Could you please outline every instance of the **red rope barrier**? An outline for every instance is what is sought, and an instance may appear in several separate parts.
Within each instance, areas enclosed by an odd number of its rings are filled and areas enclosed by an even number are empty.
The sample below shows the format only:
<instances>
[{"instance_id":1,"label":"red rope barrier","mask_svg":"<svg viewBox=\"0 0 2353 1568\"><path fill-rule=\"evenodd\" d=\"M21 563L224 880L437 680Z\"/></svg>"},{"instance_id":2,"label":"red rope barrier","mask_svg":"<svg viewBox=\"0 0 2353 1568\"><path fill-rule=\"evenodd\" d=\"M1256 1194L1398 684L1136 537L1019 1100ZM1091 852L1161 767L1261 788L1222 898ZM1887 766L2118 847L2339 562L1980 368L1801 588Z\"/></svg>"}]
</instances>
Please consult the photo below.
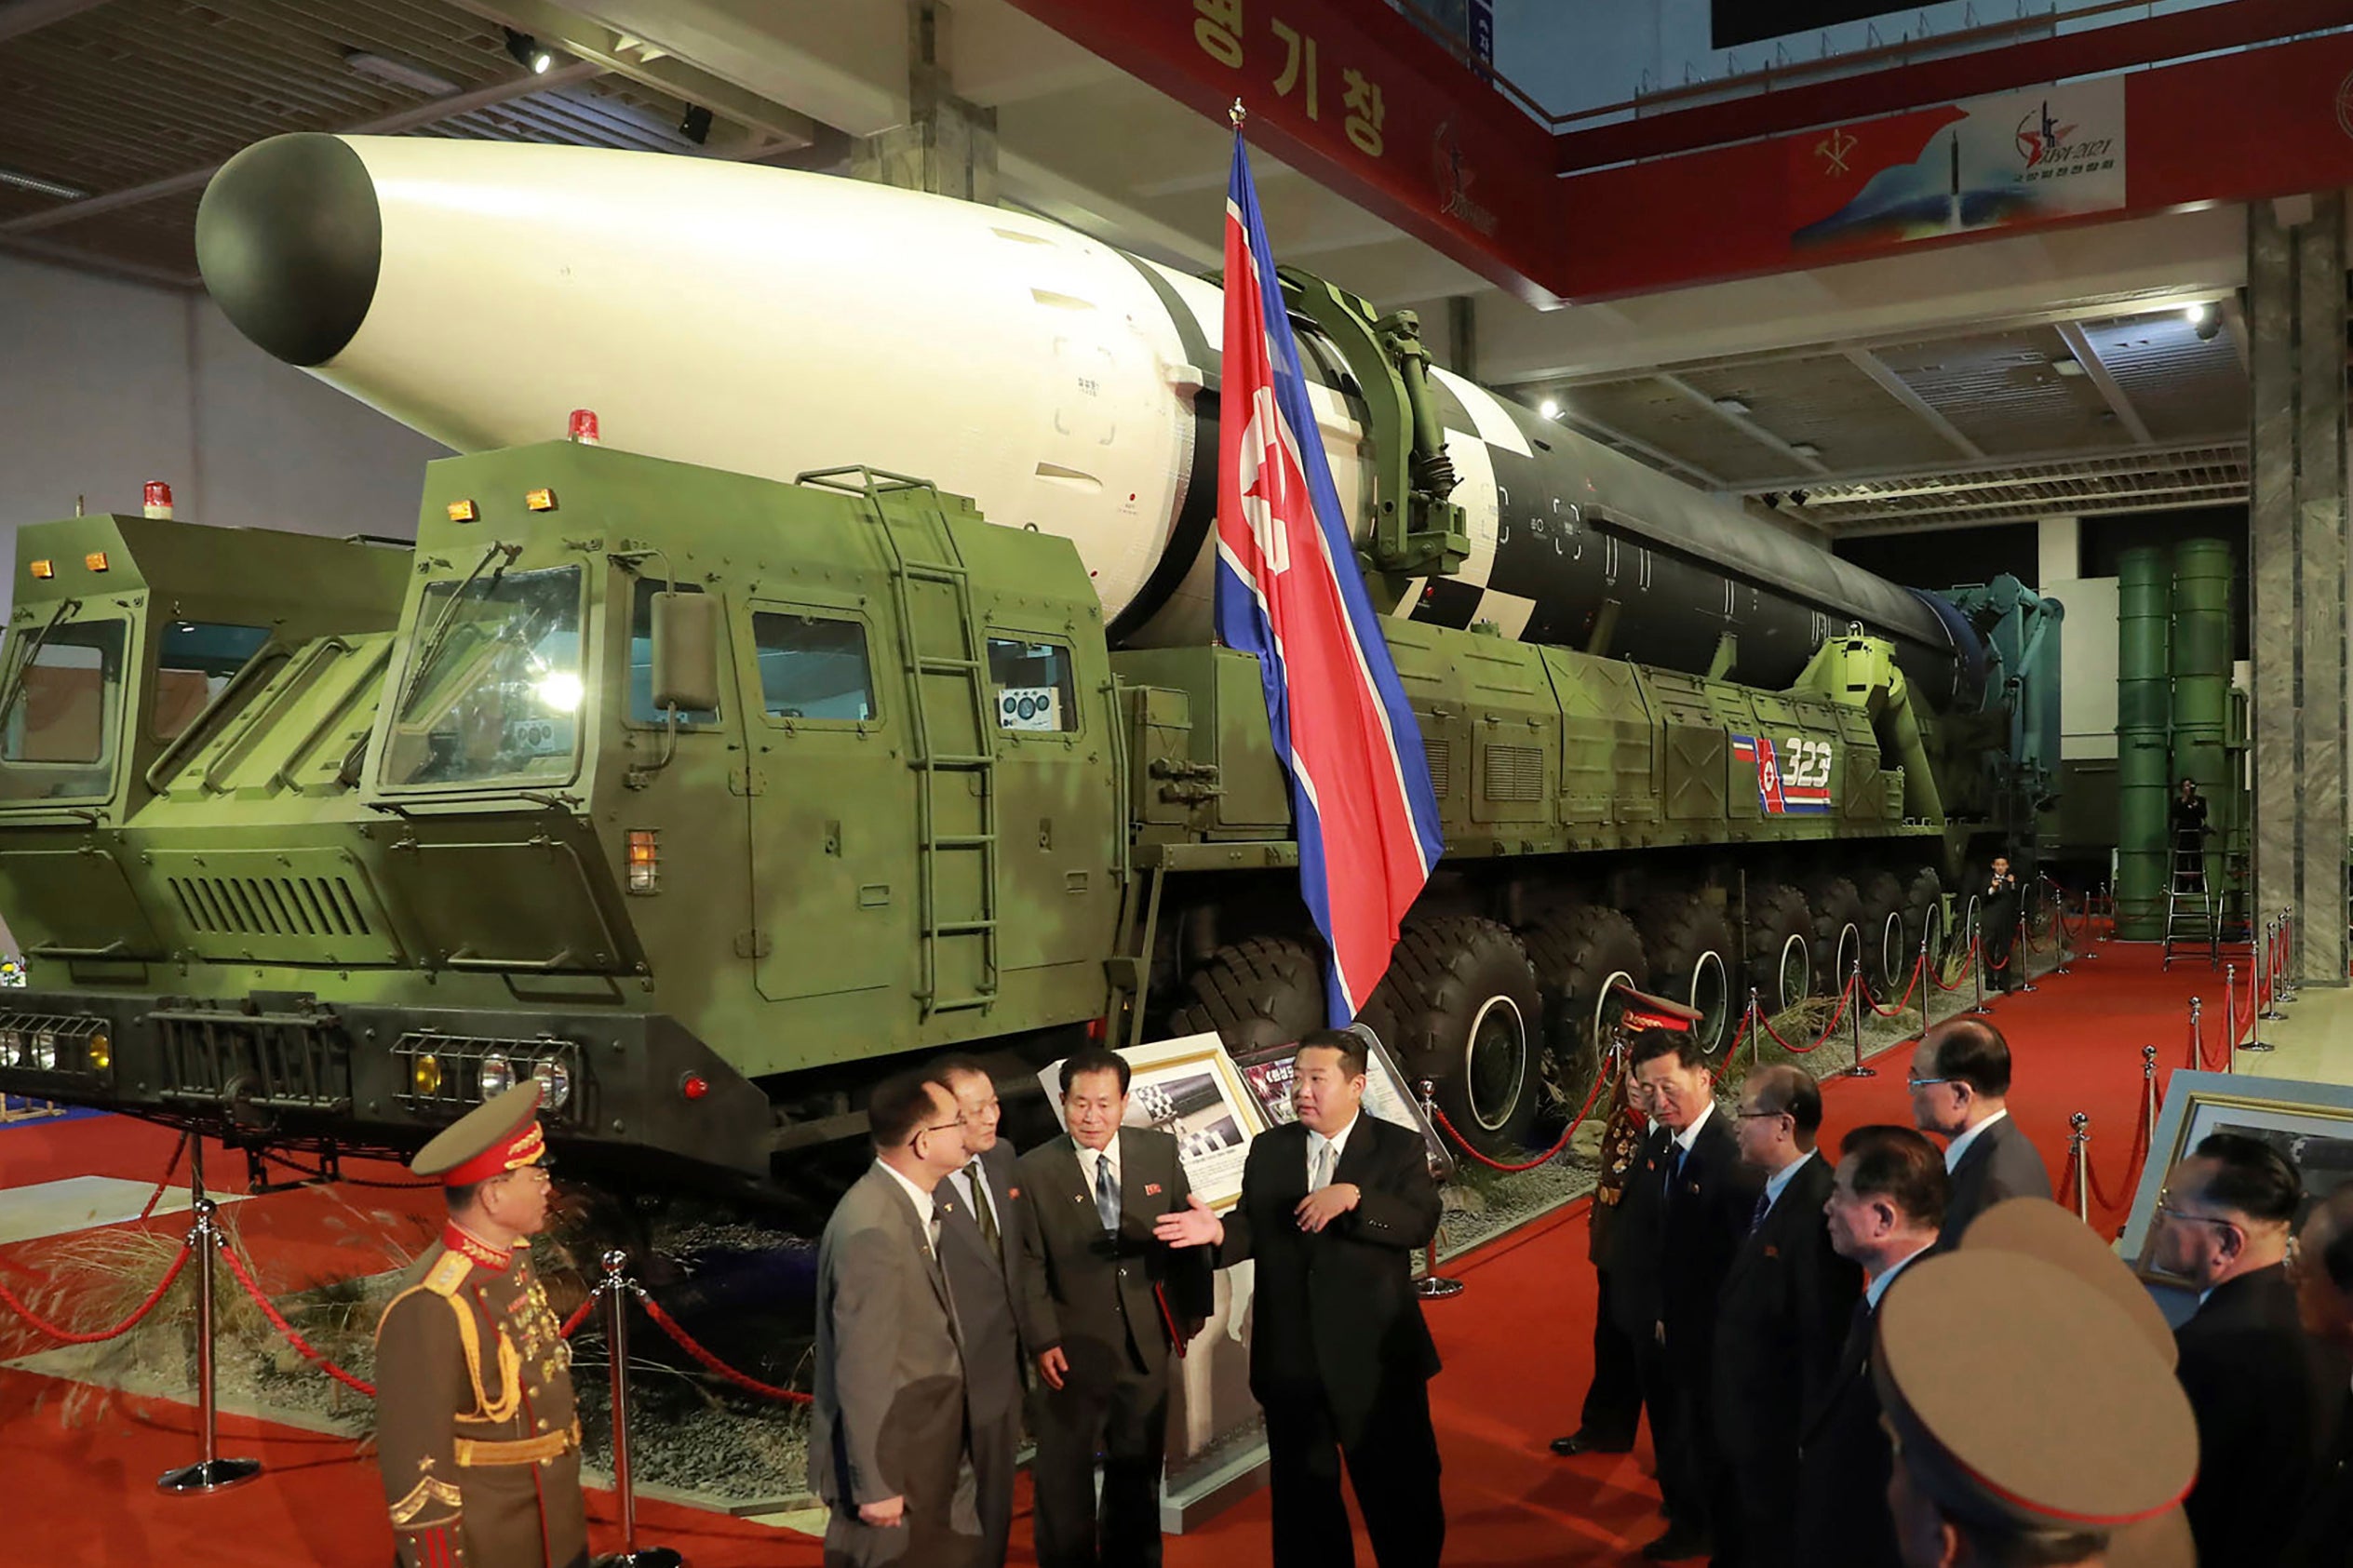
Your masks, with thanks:
<instances>
[{"instance_id":1,"label":"red rope barrier","mask_svg":"<svg viewBox=\"0 0 2353 1568\"><path fill-rule=\"evenodd\" d=\"M570 1339L589 1316L598 1299L596 1293L592 1292L561 1324L559 1332L562 1337Z\"/></svg>"},{"instance_id":2,"label":"red rope barrier","mask_svg":"<svg viewBox=\"0 0 2353 1568\"><path fill-rule=\"evenodd\" d=\"M1830 1038L1845 1016L1847 1005L1855 988L1856 981L1851 980L1839 995L1838 1005L1825 1028L1811 1044L1801 1046L1793 1043L1780 1036L1769 1019L1760 1013L1759 1020L1766 1034L1785 1051L1795 1054L1805 1054L1820 1049Z\"/></svg>"},{"instance_id":3,"label":"red rope barrier","mask_svg":"<svg viewBox=\"0 0 2353 1568\"><path fill-rule=\"evenodd\" d=\"M1969 977L1971 965L1976 961L1978 950L1977 941L1972 937L1969 945L1960 972L1952 984L1947 985L1941 976L1931 972L1931 979L1939 988L1948 993L1957 992Z\"/></svg>"},{"instance_id":4,"label":"red rope barrier","mask_svg":"<svg viewBox=\"0 0 2353 1568\"><path fill-rule=\"evenodd\" d=\"M813 1395L798 1390L779 1387L758 1380L729 1366L696 1342L648 1296L639 1292L638 1298L649 1317L682 1349L708 1371L749 1390L768 1398L800 1403L813 1402Z\"/></svg>"},{"instance_id":5,"label":"red rope barrier","mask_svg":"<svg viewBox=\"0 0 2353 1568\"><path fill-rule=\"evenodd\" d=\"M2137 1184L2151 1148L2153 1131L2149 1124L2146 1100L2144 1096L2126 1172L2120 1185L2128 1199ZM2125 1205L2109 1191L2100 1178L2096 1161L2090 1159L2087 1142L2084 1147L2084 1163L2094 1199L2102 1208L2112 1211L2122 1209Z\"/></svg>"},{"instance_id":6,"label":"red rope barrier","mask_svg":"<svg viewBox=\"0 0 2353 1568\"><path fill-rule=\"evenodd\" d=\"M1924 949L1916 959L1903 996L1892 1008L1882 1008L1870 998L1867 987L1863 991L1864 998L1877 1015L1883 1017L1896 1017L1908 1011L1911 1000L1927 969L1926 954Z\"/></svg>"},{"instance_id":7,"label":"red rope barrier","mask_svg":"<svg viewBox=\"0 0 2353 1568\"><path fill-rule=\"evenodd\" d=\"M196 1134L189 1132L176 1145L169 1162L141 1209L138 1217L142 1222L151 1216L161 1197L176 1173L188 1146L188 1140Z\"/></svg>"},{"instance_id":8,"label":"red rope barrier","mask_svg":"<svg viewBox=\"0 0 2353 1568\"><path fill-rule=\"evenodd\" d=\"M1537 1168L1557 1156L1567 1145L1593 1109L1608 1079L1608 1075L1598 1071L1593 1083L1580 1109L1552 1147L1529 1161L1514 1164L1498 1161L1473 1146L1454 1127L1443 1109L1433 1105L1432 1109L1438 1124L1464 1153L1491 1169L1507 1173L1517 1173Z\"/></svg>"},{"instance_id":9,"label":"red rope barrier","mask_svg":"<svg viewBox=\"0 0 2353 1568\"><path fill-rule=\"evenodd\" d=\"M0 1282L0 1300L44 1336L69 1344L94 1344L111 1340L127 1333L152 1313L185 1266L192 1250L184 1243L151 1293L126 1319L110 1329L98 1333L79 1333L56 1326L31 1310L4 1282Z\"/></svg>"},{"instance_id":10,"label":"red rope barrier","mask_svg":"<svg viewBox=\"0 0 2353 1568\"><path fill-rule=\"evenodd\" d=\"M326 1374L371 1400L377 1396L375 1387L337 1365L314 1347L289 1323L260 1288L235 1250L223 1244L222 1251L229 1268L273 1327L299 1353Z\"/></svg>"}]
</instances>

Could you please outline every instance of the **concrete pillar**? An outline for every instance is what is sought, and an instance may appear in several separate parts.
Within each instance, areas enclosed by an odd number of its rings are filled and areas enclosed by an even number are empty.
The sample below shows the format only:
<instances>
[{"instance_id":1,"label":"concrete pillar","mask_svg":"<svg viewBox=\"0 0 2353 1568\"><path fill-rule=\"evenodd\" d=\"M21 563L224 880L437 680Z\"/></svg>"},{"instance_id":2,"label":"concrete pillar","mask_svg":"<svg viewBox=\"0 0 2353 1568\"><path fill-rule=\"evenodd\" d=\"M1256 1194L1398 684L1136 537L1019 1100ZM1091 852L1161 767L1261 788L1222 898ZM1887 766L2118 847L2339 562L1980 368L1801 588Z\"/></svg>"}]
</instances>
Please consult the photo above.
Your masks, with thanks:
<instances>
[{"instance_id":1,"label":"concrete pillar","mask_svg":"<svg viewBox=\"0 0 2353 1568\"><path fill-rule=\"evenodd\" d=\"M1476 302L1472 295L1447 296L1445 315L1449 369L1467 380L1478 381Z\"/></svg>"},{"instance_id":2,"label":"concrete pillar","mask_svg":"<svg viewBox=\"0 0 2353 1568\"><path fill-rule=\"evenodd\" d=\"M2339 193L2286 203L2251 203L2249 238L2251 366L2253 394L2251 517L2255 884L2259 919L2290 905L2299 913L2299 944L2290 958L2299 984L2346 985L2347 972L2345 865L2347 847L2347 575L2345 202Z\"/></svg>"},{"instance_id":3,"label":"concrete pillar","mask_svg":"<svg viewBox=\"0 0 2353 1568\"><path fill-rule=\"evenodd\" d=\"M950 8L937 0L908 0L909 122L860 141L853 153L852 169L856 178L994 206L998 199L998 152L995 112L956 97L950 87Z\"/></svg>"}]
</instances>

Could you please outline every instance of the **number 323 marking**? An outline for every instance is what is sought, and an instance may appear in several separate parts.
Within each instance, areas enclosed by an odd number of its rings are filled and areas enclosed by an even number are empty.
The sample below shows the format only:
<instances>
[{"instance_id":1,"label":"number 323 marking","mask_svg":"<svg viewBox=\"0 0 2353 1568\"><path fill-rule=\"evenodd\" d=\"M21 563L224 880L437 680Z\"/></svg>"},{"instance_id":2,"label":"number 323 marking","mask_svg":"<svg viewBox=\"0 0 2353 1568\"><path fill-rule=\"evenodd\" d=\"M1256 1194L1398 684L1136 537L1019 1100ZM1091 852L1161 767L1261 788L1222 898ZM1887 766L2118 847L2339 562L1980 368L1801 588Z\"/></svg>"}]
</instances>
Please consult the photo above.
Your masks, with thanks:
<instances>
[{"instance_id":1,"label":"number 323 marking","mask_svg":"<svg viewBox=\"0 0 2353 1568\"><path fill-rule=\"evenodd\" d=\"M1784 774L1786 783L1796 787L1827 787L1835 747L1829 743L1793 735L1786 740L1784 754Z\"/></svg>"}]
</instances>

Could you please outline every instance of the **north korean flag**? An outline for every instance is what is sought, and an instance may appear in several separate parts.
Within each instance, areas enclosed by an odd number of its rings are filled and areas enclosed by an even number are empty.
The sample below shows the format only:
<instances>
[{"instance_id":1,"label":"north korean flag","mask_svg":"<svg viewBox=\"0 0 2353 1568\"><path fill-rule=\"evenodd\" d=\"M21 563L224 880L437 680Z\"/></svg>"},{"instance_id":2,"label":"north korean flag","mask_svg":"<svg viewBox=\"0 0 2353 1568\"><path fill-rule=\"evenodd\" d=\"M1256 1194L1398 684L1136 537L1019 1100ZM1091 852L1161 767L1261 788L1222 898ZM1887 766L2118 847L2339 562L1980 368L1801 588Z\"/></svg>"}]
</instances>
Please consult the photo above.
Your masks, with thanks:
<instances>
[{"instance_id":1,"label":"north korean flag","mask_svg":"<svg viewBox=\"0 0 2353 1568\"><path fill-rule=\"evenodd\" d=\"M1327 1007L1333 1026L1350 1024L1389 964L1402 920L1444 850L1438 810L1419 730L1364 583L1312 412L1240 133L1236 133L1226 223L1216 621L1222 641L1258 657L1273 740L1291 777L1303 898L1328 945Z\"/></svg>"}]
</instances>

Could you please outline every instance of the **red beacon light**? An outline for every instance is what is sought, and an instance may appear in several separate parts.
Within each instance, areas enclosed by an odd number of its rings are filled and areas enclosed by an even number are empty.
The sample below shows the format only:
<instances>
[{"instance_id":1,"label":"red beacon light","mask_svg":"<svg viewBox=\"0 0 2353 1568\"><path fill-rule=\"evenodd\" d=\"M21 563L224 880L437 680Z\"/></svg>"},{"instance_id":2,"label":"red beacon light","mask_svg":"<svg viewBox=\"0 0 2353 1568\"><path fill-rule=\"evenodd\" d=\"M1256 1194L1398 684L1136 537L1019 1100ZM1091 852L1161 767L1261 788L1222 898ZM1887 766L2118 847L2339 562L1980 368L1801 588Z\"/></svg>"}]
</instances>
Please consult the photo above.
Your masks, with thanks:
<instances>
[{"instance_id":1,"label":"red beacon light","mask_svg":"<svg viewBox=\"0 0 2353 1568\"><path fill-rule=\"evenodd\" d=\"M698 1073L689 1071L682 1076L679 1084L679 1091L683 1098L690 1102L701 1101L708 1094L710 1088L708 1081Z\"/></svg>"},{"instance_id":2,"label":"red beacon light","mask_svg":"<svg viewBox=\"0 0 2353 1568\"><path fill-rule=\"evenodd\" d=\"M600 444L599 419L594 410L584 409L575 409L569 415L568 437L575 442L592 445Z\"/></svg>"},{"instance_id":3,"label":"red beacon light","mask_svg":"<svg viewBox=\"0 0 2353 1568\"><path fill-rule=\"evenodd\" d=\"M169 484L159 480L146 481L143 488L142 502L143 514L147 518L168 519L173 516L173 502Z\"/></svg>"}]
</instances>

